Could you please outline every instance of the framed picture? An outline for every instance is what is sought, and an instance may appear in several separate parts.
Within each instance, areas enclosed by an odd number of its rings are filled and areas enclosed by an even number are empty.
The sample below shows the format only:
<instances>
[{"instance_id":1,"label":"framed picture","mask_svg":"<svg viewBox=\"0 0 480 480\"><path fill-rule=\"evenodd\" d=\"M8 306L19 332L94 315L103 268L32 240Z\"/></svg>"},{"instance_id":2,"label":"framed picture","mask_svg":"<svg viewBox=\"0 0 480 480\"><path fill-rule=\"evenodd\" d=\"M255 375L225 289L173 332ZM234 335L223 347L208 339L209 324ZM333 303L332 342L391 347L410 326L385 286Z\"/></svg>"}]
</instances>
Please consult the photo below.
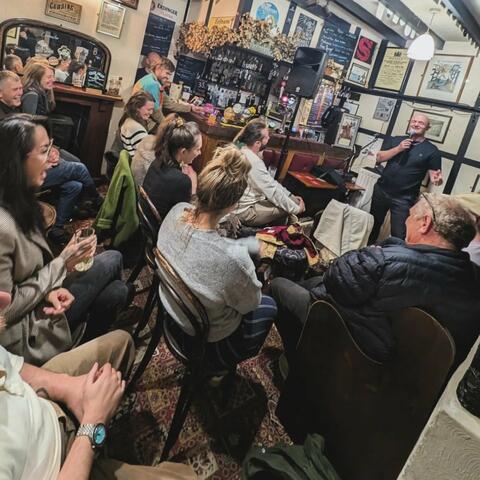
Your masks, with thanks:
<instances>
[{"instance_id":1,"label":"framed picture","mask_svg":"<svg viewBox=\"0 0 480 480\"><path fill-rule=\"evenodd\" d=\"M125 15L126 8L116 3L111 2L107 0L103 0L99 14L98 19L97 27L96 31L108 35L118 38L120 37Z\"/></svg>"},{"instance_id":2,"label":"framed picture","mask_svg":"<svg viewBox=\"0 0 480 480\"><path fill-rule=\"evenodd\" d=\"M323 20L317 16L312 14L308 11L298 6L295 9L290 29L289 35L292 36L296 34L299 36L299 40L298 47L309 47L316 46L318 41L323 24Z\"/></svg>"},{"instance_id":3,"label":"framed picture","mask_svg":"<svg viewBox=\"0 0 480 480\"><path fill-rule=\"evenodd\" d=\"M473 56L453 55L443 55L439 54L434 56L428 63L425 69L422 82L416 95L424 97L453 102L458 102L460 98L465 84L465 80L468 76L473 60Z\"/></svg>"},{"instance_id":4,"label":"framed picture","mask_svg":"<svg viewBox=\"0 0 480 480\"><path fill-rule=\"evenodd\" d=\"M444 142L444 141L452 120L452 116L449 116L428 111L424 110L417 110L413 109L410 119L416 114L419 113L425 115L429 118L430 122L430 128L426 131L425 138L432 141L440 144ZM407 125L406 133L408 134L409 129ZM408 124L410 124L410 120Z\"/></svg>"},{"instance_id":5,"label":"framed picture","mask_svg":"<svg viewBox=\"0 0 480 480\"><path fill-rule=\"evenodd\" d=\"M76 24L80 23L81 14L82 10L82 5L66 0L47 0L45 7L45 15L56 18Z\"/></svg>"},{"instance_id":6,"label":"framed picture","mask_svg":"<svg viewBox=\"0 0 480 480\"><path fill-rule=\"evenodd\" d=\"M356 63L352 63L348 76L348 81L364 86L366 83L369 71L369 69Z\"/></svg>"},{"instance_id":7,"label":"framed picture","mask_svg":"<svg viewBox=\"0 0 480 480\"><path fill-rule=\"evenodd\" d=\"M334 146L343 147L343 148L352 149L355 143L359 128L361 123L362 117L348 113L343 113L339 123L337 134L335 140Z\"/></svg>"},{"instance_id":8,"label":"framed picture","mask_svg":"<svg viewBox=\"0 0 480 480\"><path fill-rule=\"evenodd\" d=\"M347 101L346 101L343 106L346 110L347 109L350 114L355 115L356 115L359 107L359 104L353 102Z\"/></svg>"},{"instance_id":9,"label":"framed picture","mask_svg":"<svg viewBox=\"0 0 480 480\"><path fill-rule=\"evenodd\" d=\"M385 97L379 97L375 111L373 117L374 119L386 122L389 121L393 110L396 104L396 99Z\"/></svg>"},{"instance_id":10,"label":"framed picture","mask_svg":"<svg viewBox=\"0 0 480 480\"><path fill-rule=\"evenodd\" d=\"M114 0L117 2L125 6L136 10L138 7L139 0Z\"/></svg>"},{"instance_id":11,"label":"framed picture","mask_svg":"<svg viewBox=\"0 0 480 480\"><path fill-rule=\"evenodd\" d=\"M392 47L387 47L374 86L376 88L399 92L403 83L410 60L407 55L407 49L404 49Z\"/></svg>"}]
</instances>

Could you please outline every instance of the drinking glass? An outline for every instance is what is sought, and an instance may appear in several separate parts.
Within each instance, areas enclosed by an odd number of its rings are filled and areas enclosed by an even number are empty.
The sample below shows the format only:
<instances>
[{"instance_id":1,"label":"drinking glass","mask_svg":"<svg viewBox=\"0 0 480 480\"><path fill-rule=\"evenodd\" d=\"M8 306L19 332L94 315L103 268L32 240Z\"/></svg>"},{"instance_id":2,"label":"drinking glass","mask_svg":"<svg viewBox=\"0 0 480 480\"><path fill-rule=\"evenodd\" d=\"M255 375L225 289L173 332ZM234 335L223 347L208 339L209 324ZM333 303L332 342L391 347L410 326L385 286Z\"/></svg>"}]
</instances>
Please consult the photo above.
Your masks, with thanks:
<instances>
[{"instance_id":1,"label":"drinking glass","mask_svg":"<svg viewBox=\"0 0 480 480\"><path fill-rule=\"evenodd\" d=\"M83 228L76 232L76 239L77 243L95 234L95 230L90 227L86 227L88 228ZM93 254L91 257L78 263L74 267L76 271L83 272L89 270L93 264Z\"/></svg>"}]
</instances>

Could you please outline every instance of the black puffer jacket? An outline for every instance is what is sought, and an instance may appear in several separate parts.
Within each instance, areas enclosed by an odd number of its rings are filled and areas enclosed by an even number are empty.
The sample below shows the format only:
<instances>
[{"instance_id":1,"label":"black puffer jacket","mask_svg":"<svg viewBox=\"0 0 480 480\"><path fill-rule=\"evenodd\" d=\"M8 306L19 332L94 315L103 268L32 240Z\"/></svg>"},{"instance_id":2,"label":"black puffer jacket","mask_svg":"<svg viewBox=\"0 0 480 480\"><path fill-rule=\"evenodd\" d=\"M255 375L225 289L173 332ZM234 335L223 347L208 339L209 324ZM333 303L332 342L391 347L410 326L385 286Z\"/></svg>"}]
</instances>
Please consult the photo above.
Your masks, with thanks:
<instances>
[{"instance_id":1,"label":"black puffer jacket","mask_svg":"<svg viewBox=\"0 0 480 480\"><path fill-rule=\"evenodd\" d=\"M419 307L434 316L451 333L456 345L456 364L464 359L480 332L480 269L469 260L468 254L424 245L407 246L402 240L390 238L380 247L368 247L347 253L332 263L325 275L322 283L310 292L315 299L324 299L335 304L345 319L354 338L367 354L380 361L387 361L394 351L394 340L389 322L384 318L384 313L411 306Z\"/></svg>"}]
</instances>

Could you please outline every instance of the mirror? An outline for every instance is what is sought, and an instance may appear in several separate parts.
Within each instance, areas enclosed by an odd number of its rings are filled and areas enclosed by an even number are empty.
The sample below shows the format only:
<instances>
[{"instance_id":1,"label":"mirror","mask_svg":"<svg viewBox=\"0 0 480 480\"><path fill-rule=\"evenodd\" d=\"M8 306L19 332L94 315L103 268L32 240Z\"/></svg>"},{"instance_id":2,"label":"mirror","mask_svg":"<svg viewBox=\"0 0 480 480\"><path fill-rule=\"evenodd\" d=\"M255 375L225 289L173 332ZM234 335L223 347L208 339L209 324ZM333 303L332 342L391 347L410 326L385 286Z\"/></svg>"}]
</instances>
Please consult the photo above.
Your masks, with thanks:
<instances>
[{"instance_id":1,"label":"mirror","mask_svg":"<svg viewBox=\"0 0 480 480\"><path fill-rule=\"evenodd\" d=\"M1 56L1 66L5 63L7 55L15 55L20 58L21 64L17 61L17 73L21 74L21 71L32 58L47 62L55 71L55 81L79 87L86 87L104 90L109 69L111 56L109 50L104 44L93 38L58 26L30 20L15 19L0 23L0 31L2 43Z\"/></svg>"}]
</instances>

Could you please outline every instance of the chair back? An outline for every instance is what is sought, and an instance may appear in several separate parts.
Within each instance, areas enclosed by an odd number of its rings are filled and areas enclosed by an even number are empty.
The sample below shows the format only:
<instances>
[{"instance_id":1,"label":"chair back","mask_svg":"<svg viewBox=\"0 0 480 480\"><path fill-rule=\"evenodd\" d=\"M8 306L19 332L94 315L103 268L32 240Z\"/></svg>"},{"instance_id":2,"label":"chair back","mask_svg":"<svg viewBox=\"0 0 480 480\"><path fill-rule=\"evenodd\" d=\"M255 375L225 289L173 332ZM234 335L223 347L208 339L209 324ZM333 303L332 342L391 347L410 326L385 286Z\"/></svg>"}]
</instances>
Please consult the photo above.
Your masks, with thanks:
<instances>
[{"instance_id":1,"label":"chair back","mask_svg":"<svg viewBox=\"0 0 480 480\"><path fill-rule=\"evenodd\" d=\"M209 330L209 319L204 307L198 299L180 277L175 270L159 250L155 247L154 252L157 268L156 272L160 282L160 287L171 308L177 307L177 310L191 326L194 333L192 343L192 347L187 351L182 346L175 336L174 330L180 328L164 303L167 311L164 320L164 333L166 344L174 356L184 364L190 364L195 363L198 368L200 368L204 359L205 347L207 341Z\"/></svg>"},{"instance_id":2,"label":"chair back","mask_svg":"<svg viewBox=\"0 0 480 480\"><path fill-rule=\"evenodd\" d=\"M382 364L371 359L359 348L337 310L331 304L321 301L315 303L311 308L298 345L296 360L292 366L279 402L278 415L295 441L300 443L308 432L318 432L326 439L326 454L343 480L391 480L396 478L430 415L453 362L455 348L451 337L433 317L416 308L408 308L389 316L396 341L396 352L390 364Z\"/></svg>"},{"instance_id":3,"label":"chair back","mask_svg":"<svg viewBox=\"0 0 480 480\"><path fill-rule=\"evenodd\" d=\"M295 153L293 156L292 161L287 171L291 171L310 172L313 168L313 167L317 165L319 159L319 155L315 155L306 153Z\"/></svg>"},{"instance_id":4,"label":"chair back","mask_svg":"<svg viewBox=\"0 0 480 480\"><path fill-rule=\"evenodd\" d=\"M147 194L143 187L139 187L138 191L137 212L139 220L139 224L145 243L145 259L148 266L154 270L156 269L156 264L153 249L155 248L159 229L162 222L161 216Z\"/></svg>"}]
</instances>

